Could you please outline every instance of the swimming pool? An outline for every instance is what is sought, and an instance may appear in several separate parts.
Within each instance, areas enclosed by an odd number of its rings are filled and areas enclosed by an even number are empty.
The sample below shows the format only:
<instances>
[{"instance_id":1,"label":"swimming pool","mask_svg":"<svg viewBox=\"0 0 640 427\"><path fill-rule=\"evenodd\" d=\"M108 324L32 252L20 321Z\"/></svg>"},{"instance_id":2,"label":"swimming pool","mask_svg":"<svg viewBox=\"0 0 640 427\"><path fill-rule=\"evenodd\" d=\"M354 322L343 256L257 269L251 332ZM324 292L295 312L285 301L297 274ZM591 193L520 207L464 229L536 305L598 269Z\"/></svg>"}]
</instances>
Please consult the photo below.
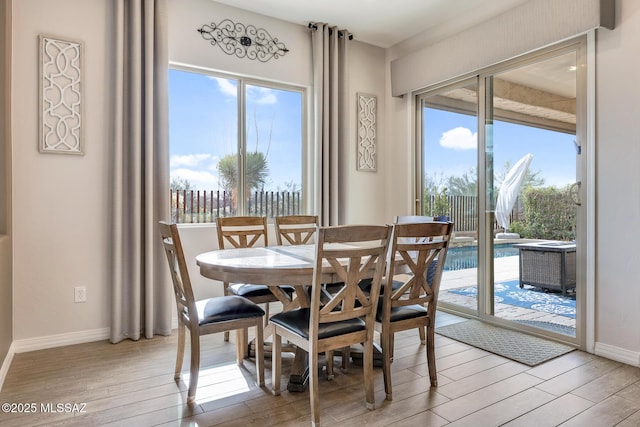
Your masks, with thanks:
<instances>
[{"instance_id":1,"label":"swimming pool","mask_svg":"<svg viewBox=\"0 0 640 427\"><path fill-rule=\"evenodd\" d=\"M460 247L453 247L449 248L444 268L445 271L450 271L473 268L477 268L477 246L462 246ZM513 247L513 244L498 244L494 246L494 258L498 258L519 255L519 249Z\"/></svg>"}]
</instances>

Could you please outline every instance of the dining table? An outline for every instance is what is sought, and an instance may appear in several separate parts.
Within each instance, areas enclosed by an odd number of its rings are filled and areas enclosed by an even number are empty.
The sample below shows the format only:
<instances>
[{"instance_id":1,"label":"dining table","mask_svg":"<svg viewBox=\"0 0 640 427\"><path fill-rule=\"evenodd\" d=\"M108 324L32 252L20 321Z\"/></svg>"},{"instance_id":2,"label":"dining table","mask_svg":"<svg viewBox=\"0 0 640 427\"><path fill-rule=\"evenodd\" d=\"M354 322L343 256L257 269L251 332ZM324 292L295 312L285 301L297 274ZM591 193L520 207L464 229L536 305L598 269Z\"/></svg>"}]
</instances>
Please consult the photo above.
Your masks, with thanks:
<instances>
[{"instance_id":1,"label":"dining table","mask_svg":"<svg viewBox=\"0 0 640 427\"><path fill-rule=\"evenodd\" d=\"M271 291L282 304L282 311L309 306L309 300L305 287L311 285L313 280L315 245L292 245L290 246L272 246L216 250L196 255L196 263L200 269L200 274L207 278L223 282L234 283L246 283L267 285ZM288 391L301 391L305 389L308 379L307 356L305 352L296 350L294 362L288 385ZM331 283L335 281L335 272L328 266L324 283ZM281 285L293 286L295 290L294 294L289 294L280 289ZM270 336L270 328L265 329L265 337Z\"/></svg>"},{"instance_id":2,"label":"dining table","mask_svg":"<svg viewBox=\"0 0 640 427\"><path fill-rule=\"evenodd\" d=\"M308 306L309 302L305 292L301 292L304 286L311 285L313 274L315 245L293 245L291 246L272 246L228 249L205 252L196 256L196 263L199 267L201 276L211 279L231 283L249 283L269 286L271 291L283 305L283 310L288 310L302 306ZM279 286L287 284L296 288L295 298L291 298ZM327 265L326 279L332 280L336 273Z\"/></svg>"},{"instance_id":3,"label":"dining table","mask_svg":"<svg viewBox=\"0 0 640 427\"><path fill-rule=\"evenodd\" d=\"M305 288L312 285L314 272L315 258L315 244L308 245L272 246L215 250L198 254L195 262L199 266L200 274L204 277L222 282L235 283L248 283L267 286L283 305L283 311L309 306L309 295ZM307 360L307 354L303 351L296 351L294 362L288 385L288 391L302 391L306 387L308 375ZM325 261L322 266L321 283L337 283L341 280L331 265ZM295 291L292 295L285 292L279 286L288 285L295 287ZM265 329L265 338L269 335L269 329Z\"/></svg>"}]
</instances>

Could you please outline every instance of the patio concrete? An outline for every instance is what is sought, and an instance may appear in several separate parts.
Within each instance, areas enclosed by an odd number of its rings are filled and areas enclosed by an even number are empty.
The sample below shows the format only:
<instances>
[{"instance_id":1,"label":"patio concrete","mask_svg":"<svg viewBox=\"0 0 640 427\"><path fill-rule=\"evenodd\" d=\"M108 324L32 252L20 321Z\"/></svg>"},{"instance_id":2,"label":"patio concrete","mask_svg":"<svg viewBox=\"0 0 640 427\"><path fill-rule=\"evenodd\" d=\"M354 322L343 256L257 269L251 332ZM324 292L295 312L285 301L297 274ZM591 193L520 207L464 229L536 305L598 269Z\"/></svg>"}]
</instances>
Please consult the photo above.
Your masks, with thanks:
<instances>
[{"instance_id":1,"label":"patio concrete","mask_svg":"<svg viewBox=\"0 0 640 427\"><path fill-rule=\"evenodd\" d=\"M475 297L456 294L447 291L452 289L465 287L476 286L478 282L477 277L477 268L472 268L453 271L444 271L439 294L439 303L444 302L457 305L475 310L477 306L477 302ZM521 307L499 303L495 305L495 313L496 317L507 320L531 320L566 326L575 328L576 320L571 318ZM515 280L519 280L519 256L513 256L509 257L497 258L494 261L494 281L498 282Z\"/></svg>"}]
</instances>

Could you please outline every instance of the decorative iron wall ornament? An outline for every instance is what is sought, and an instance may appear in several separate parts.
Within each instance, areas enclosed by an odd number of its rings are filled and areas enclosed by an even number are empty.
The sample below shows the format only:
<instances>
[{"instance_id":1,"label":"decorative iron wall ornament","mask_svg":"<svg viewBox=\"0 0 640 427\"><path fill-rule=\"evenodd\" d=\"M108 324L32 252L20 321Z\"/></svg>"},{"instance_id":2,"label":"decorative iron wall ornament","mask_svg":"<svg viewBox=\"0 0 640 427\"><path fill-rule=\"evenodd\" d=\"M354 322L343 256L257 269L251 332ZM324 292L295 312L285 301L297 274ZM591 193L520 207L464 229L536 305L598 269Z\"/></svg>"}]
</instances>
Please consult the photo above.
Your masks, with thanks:
<instances>
[{"instance_id":1,"label":"decorative iron wall ornament","mask_svg":"<svg viewBox=\"0 0 640 427\"><path fill-rule=\"evenodd\" d=\"M225 19L218 24L213 23L204 25L198 30L205 40L209 40L212 45L218 45L224 53L242 58L256 59L262 62L266 62L273 58L277 59L289 51L284 44L276 38L272 37L268 31L261 28L257 28L253 25L245 25L241 23L235 23L229 19Z\"/></svg>"},{"instance_id":2,"label":"decorative iron wall ornament","mask_svg":"<svg viewBox=\"0 0 640 427\"><path fill-rule=\"evenodd\" d=\"M357 93L358 140L357 170L364 171L377 171L376 142L376 126L377 104L377 96L371 95L361 93Z\"/></svg>"},{"instance_id":3,"label":"decorative iron wall ornament","mask_svg":"<svg viewBox=\"0 0 640 427\"><path fill-rule=\"evenodd\" d=\"M82 105L83 101L82 86L82 44L78 42L61 40L40 34L39 39L39 114L40 118L39 129L39 152L51 153L83 154L82 121Z\"/></svg>"}]
</instances>

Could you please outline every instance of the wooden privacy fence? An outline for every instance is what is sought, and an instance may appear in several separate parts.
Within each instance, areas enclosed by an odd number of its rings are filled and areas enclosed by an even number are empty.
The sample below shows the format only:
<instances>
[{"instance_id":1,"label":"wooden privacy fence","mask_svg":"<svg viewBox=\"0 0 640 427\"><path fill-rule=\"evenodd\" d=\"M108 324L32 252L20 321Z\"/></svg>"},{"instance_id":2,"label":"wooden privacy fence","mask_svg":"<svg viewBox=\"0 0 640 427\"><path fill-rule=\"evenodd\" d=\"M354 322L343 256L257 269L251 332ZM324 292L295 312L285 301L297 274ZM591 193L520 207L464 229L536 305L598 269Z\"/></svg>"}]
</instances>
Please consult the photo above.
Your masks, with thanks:
<instances>
[{"instance_id":1,"label":"wooden privacy fence","mask_svg":"<svg viewBox=\"0 0 640 427\"><path fill-rule=\"evenodd\" d=\"M231 192L216 190L171 190L171 220L180 223L207 223L214 222L217 217L233 216L237 215L236 200ZM271 218L282 215L297 215L302 214L301 203L301 191L293 192L256 191L251 193L247 201L248 214L252 216L264 216ZM477 196L447 196L450 208L449 216L454 223L454 231L461 232L474 232L478 231ZM425 215L433 216L434 196L425 199ZM510 215L511 222L518 220L521 216L517 202ZM494 225L494 230L500 229L496 221Z\"/></svg>"},{"instance_id":2,"label":"wooden privacy fence","mask_svg":"<svg viewBox=\"0 0 640 427\"><path fill-rule=\"evenodd\" d=\"M451 221L454 222L454 231L461 232L476 232L478 229L478 205L477 196L446 196L450 207L449 214ZM424 203L425 215L430 216L435 216L433 210L435 203L435 196L431 195L426 198ZM519 198L517 200L509 216L511 222L519 220L522 216L522 212L520 208ZM494 223L494 232L502 229L495 220Z\"/></svg>"},{"instance_id":3,"label":"wooden privacy fence","mask_svg":"<svg viewBox=\"0 0 640 427\"><path fill-rule=\"evenodd\" d=\"M237 203L232 192L216 190L171 190L171 220L180 223L205 223L214 222L216 218L237 215ZM251 193L247 201L247 207L248 215L255 216L266 216L270 218L281 215L296 215L301 214L301 192L294 192L284 191L280 192L268 191L257 191Z\"/></svg>"}]
</instances>

